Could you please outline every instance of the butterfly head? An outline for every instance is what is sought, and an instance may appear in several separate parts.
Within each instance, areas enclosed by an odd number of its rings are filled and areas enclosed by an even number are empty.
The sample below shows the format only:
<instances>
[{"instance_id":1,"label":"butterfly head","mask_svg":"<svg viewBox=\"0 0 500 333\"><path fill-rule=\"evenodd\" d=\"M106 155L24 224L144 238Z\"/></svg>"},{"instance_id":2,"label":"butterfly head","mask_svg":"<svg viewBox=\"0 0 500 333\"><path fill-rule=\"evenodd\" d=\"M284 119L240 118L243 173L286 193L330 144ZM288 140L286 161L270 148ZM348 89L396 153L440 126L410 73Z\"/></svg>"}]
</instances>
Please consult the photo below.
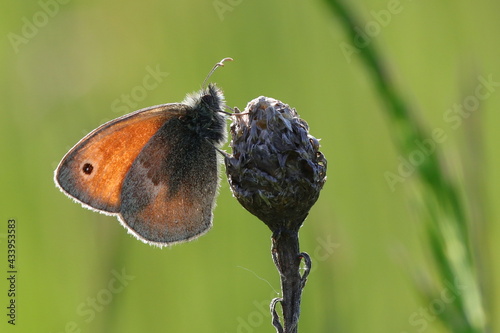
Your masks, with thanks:
<instances>
[{"instance_id":1,"label":"butterfly head","mask_svg":"<svg viewBox=\"0 0 500 333\"><path fill-rule=\"evenodd\" d=\"M219 147L226 141L225 111L223 109L225 106L225 100L222 90L213 84L209 84L207 88L205 88L198 92L187 95L185 99L182 103L186 105L190 108L190 112L186 116L184 120L186 122L187 126L204 137L213 144Z\"/></svg>"}]
</instances>

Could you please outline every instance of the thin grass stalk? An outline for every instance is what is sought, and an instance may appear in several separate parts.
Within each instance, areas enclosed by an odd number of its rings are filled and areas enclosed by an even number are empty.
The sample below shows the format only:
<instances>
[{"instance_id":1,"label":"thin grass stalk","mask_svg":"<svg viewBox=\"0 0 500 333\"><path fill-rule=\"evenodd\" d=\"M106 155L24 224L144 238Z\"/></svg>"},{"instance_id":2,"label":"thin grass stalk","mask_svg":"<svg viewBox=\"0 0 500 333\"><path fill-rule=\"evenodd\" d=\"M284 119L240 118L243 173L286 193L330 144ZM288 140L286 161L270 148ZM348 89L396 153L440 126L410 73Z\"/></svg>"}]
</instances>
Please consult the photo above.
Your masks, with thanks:
<instances>
[{"instance_id":1,"label":"thin grass stalk","mask_svg":"<svg viewBox=\"0 0 500 333\"><path fill-rule=\"evenodd\" d=\"M465 205L460 196L459 188L456 182L448 177L445 170L439 162L442 154L439 148L415 169L419 186L417 196L423 198L421 216L425 221L428 246L437 271L438 281L434 281L433 292L424 296L431 300L436 299L446 283L458 283L465 288L456 298L440 315L443 324L453 333L476 333L487 332L487 326L480 286L474 262L474 246L469 235L470 222L465 212ZM375 87L386 107L387 114L394 130L394 141L401 155L408 156L419 148L416 144L430 138L427 130L416 119L412 110L384 68L383 60L373 40L358 51L361 58L370 74ZM341 0L325 0L352 41L356 36L355 27L363 27L352 12Z\"/></svg>"}]
</instances>

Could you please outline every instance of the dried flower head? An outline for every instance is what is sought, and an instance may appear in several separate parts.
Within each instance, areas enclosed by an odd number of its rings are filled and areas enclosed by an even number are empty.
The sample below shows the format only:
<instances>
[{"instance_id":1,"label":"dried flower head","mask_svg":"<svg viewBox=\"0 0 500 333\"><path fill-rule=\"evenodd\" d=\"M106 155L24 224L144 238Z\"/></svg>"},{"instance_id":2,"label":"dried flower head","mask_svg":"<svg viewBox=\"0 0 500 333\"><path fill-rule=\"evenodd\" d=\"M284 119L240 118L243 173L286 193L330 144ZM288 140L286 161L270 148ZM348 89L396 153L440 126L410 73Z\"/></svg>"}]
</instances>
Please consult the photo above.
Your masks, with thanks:
<instances>
[{"instance_id":1,"label":"dried flower head","mask_svg":"<svg viewBox=\"0 0 500 333\"><path fill-rule=\"evenodd\" d=\"M234 115L231 127L231 147L234 154L225 158L226 169L233 194L246 209L267 224L272 231L287 229L298 230L312 206L318 198L326 179L327 160L319 150L319 141L308 133L308 125L304 120L300 119L296 111L278 100L262 96L250 101L243 113Z\"/></svg>"}]
</instances>

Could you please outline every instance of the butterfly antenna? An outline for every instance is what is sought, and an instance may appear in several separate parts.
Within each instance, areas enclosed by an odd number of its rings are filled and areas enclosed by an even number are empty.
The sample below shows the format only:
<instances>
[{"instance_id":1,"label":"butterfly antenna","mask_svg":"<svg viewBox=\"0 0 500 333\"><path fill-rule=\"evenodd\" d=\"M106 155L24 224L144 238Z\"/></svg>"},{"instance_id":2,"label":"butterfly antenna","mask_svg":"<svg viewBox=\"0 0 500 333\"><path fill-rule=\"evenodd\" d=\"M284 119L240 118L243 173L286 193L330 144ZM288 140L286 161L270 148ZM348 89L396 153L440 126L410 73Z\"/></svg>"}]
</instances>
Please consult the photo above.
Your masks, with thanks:
<instances>
[{"instance_id":1,"label":"butterfly antenna","mask_svg":"<svg viewBox=\"0 0 500 333\"><path fill-rule=\"evenodd\" d=\"M222 67L224 66L224 62L227 61L233 61L233 59L231 58L225 58L220 61L221 62L216 63L203 82L202 87L206 87L206 83L207 81L211 76L217 68Z\"/></svg>"}]
</instances>

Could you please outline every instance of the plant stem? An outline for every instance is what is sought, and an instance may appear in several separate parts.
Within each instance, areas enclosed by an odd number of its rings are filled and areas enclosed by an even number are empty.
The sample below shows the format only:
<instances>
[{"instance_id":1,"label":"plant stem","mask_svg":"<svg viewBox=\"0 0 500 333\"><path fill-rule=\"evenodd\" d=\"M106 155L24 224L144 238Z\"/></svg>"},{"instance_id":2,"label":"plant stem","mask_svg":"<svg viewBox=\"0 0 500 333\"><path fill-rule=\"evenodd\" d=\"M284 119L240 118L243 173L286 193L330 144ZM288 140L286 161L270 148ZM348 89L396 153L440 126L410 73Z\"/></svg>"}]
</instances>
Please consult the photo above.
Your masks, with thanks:
<instances>
[{"instance_id":1,"label":"plant stem","mask_svg":"<svg viewBox=\"0 0 500 333\"><path fill-rule=\"evenodd\" d=\"M272 255L276 266L280 274L282 295L282 298L276 298L271 303L271 310L273 318L273 323L278 333L298 333L298 324L300 313L300 306L302 290L305 284L307 275L310 269L311 263L309 256L305 253L300 253L299 246L298 230L278 230L273 233L272 240ZM275 309L276 302L281 302L283 317L283 321L284 325L282 327ZM300 273L300 264L303 257L306 263L306 271L302 276Z\"/></svg>"}]
</instances>

